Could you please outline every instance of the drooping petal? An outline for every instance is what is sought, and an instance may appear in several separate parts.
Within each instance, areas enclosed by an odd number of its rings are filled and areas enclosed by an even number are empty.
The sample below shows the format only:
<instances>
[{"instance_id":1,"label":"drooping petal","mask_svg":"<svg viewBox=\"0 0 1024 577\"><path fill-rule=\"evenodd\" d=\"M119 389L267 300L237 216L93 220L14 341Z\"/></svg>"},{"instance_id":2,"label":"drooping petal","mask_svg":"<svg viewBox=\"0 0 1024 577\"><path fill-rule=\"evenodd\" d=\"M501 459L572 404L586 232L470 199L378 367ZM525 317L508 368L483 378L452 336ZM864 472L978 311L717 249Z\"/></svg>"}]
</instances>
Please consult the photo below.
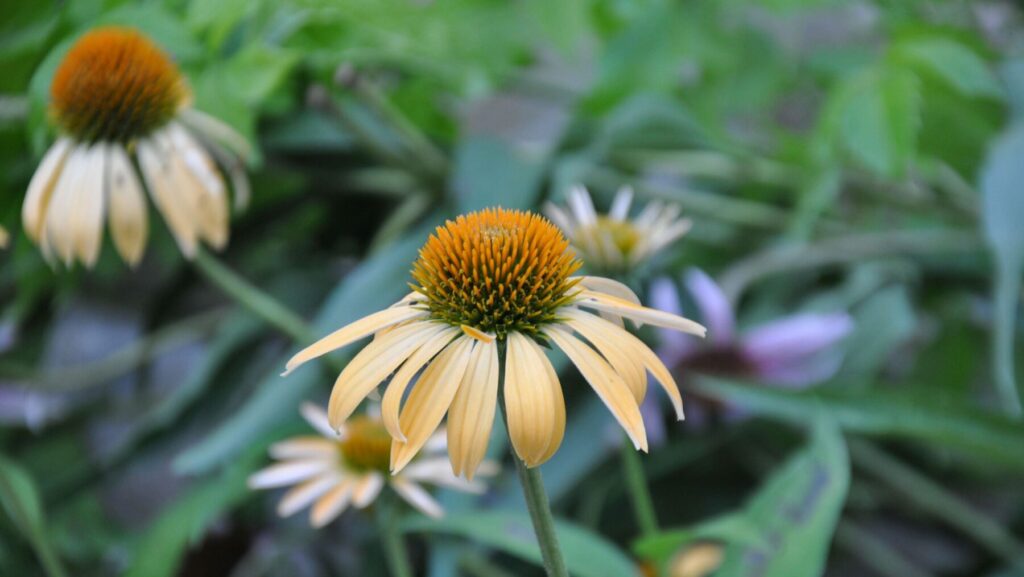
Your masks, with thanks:
<instances>
[{"instance_id":1,"label":"drooping petal","mask_svg":"<svg viewBox=\"0 0 1024 577\"><path fill-rule=\"evenodd\" d=\"M609 409L632 440L636 448L647 451L646 433L639 408L628 387L602 357L594 350L557 325L546 328L544 332L570 359Z\"/></svg>"},{"instance_id":2,"label":"drooping petal","mask_svg":"<svg viewBox=\"0 0 1024 577\"><path fill-rule=\"evenodd\" d=\"M253 489L262 489L280 487L294 484L308 479L332 469L333 465L330 461L322 459L310 459L298 461L292 461L274 464L255 473L248 478L248 486Z\"/></svg>"},{"instance_id":3,"label":"drooping petal","mask_svg":"<svg viewBox=\"0 0 1024 577\"><path fill-rule=\"evenodd\" d=\"M72 238L73 251L86 267L92 268L98 258L102 244L102 238L105 207L105 176L108 157L107 147L102 144L96 144L88 149L83 177L77 187L77 193L68 224Z\"/></svg>"},{"instance_id":4,"label":"drooping petal","mask_svg":"<svg viewBox=\"0 0 1024 577\"><path fill-rule=\"evenodd\" d=\"M188 258L192 258L196 255L198 237L197 224L192 218L193 214L180 190L176 189L172 163L167 150L162 147L160 139L152 138L137 142L137 155L145 183L155 204L162 215L183 254Z\"/></svg>"},{"instance_id":5,"label":"drooping petal","mask_svg":"<svg viewBox=\"0 0 1024 577\"><path fill-rule=\"evenodd\" d=\"M479 464L485 456L493 426L498 389L499 373L498 344L479 342L473 350L467 371L449 410L447 432L449 457L451 465L449 472L472 479Z\"/></svg>"},{"instance_id":6,"label":"drooping petal","mask_svg":"<svg viewBox=\"0 0 1024 577\"><path fill-rule=\"evenodd\" d=\"M318 436L305 436L303 437L295 437L275 443L269 447L269 454L276 459L283 460L315 458L331 458L336 457L338 450L336 443Z\"/></svg>"},{"instance_id":7,"label":"drooping petal","mask_svg":"<svg viewBox=\"0 0 1024 577\"><path fill-rule=\"evenodd\" d=\"M392 325L413 319L427 316L428 312L424 310L410 307L397 307L382 310L362 318L347 325L325 337L294 355L286 364L286 369L281 376L285 376L306 362L343 347Z\"/></svg>"},{"instance_id":8,"label":"drooping petal","mask_svg":"<svg viewBox=\"0 0 1024 577\"><path fill-rule=\"evenodd\" d=\"M60 138L50 147L30 181L22 208L22 218L24 229L28 237L35 242L40 241L47 211L59 177L65 166L72 144L71 140L67 138Z\"/></svg>"},{"instance_id":9,"label":"drooping petal","mask_svg":"<svg viewBox=\"0 0 1024 577\"><path fill-rule=\"evenodd\" d=\"M429 493L416 483L405 479L401 477L394 477L390 482L395 491L407 502L421 512L430 517L434 518L438 518L442 517L444 513L441 506Z\"/></svg>"},{"instance_id":10,"label":"drooping petal","mask_svg":"<svg viewBox=\"0 0 1024 577\"><path fill-rule=\"evenodd\" d=\"M71 265L74 253L74 245L70 222L79 192L80 186L88 165L89 155L87 146L81 145L72 149L69 154L52 193L52 198L47 208L41 233L43 239L41 243L44 255L53 252L64 264Z\"/></svg>"},{"instance_id":11,"label":"drooping petal","mask_svg":"<svg viewBox=\"0 0 1024 577\"><path fill-rule=\"evenodd\" d=\"M544 462L556 451L564 436L565 420L565 408L560 384L546 355L533 340L517 332L508 334L504 389L505 407L510 439L516 452L528 467L534 467Z\"/></svg>"},{"instance_id":12,"label":"drooping petal","mask_svg":"<svg viewBox=\"0 0 1024 577\"><path fill-rule=\"evenodd\" d=\"M173 122L166 130L167 147L171 152L173 174L180 190L188 194L200 237L215 248L220 249L226 245L229 234L229 208L225 187L219 175L212 166L212 162L204 151L183 128Z\"/></svg>"},{"instance_id":13,"label":"drooping petal","mask_svg":"<svg viewBox=\"0 0 1024 577\"><path fill-rule=\"evenodd\" d=\"M662 361L646 344L633 334L591 314L581 311L574 311L568 310L561 314L579 324L581 323L594 328L603 332L609 341L609 346L623 351L625 355L641 363L644 369L652 374L670 399L678 419L683 421L684 415L682 398L678 387L671 373Z\"/></svg>"},{"instance_id":14,"label":"drooping petal","mask_svg":"<svg viewBox=\"0 0 1024 577\"><path fill-rule=\"evenodd\" d=\"M326 474L308 480L289 490L282 498L277 507L277 513L282 517L287 517L307 507L333 487L340 482L334 474Z\"/></svg>"},{"instance_id":15,"label":"drooping petal","mask_svg":"<svg viewBox=\"0 0 1024 577\"><path fill-rule=\"evenodd\" d=\"M373 390L437 332L437 323L425 322L418 322L400 327L368 345L353 358L338 377L333 387L328 406L328 415L331 426L336 428L341 426L369 393Z\"/></svg>"},{"instance_id":16,"label":"drooping petal","mask_svg":"<svg viewBox=\"0 0 1024 577\"><path fill-rule=\"evenodd\" d=\"M354 486L354 480L346 479L340 482L317 500L311 511L310 518L311 524L316 528L323 527L339 516L347 507L351 500Z\"/></svg>"},{"instance_id":17,"label":"drooping petal","mask_svg":"<svg viewBox=\"0 0 1024 577\"><path fill-rule=\"evenodd\" d=\"M641 302L638 296L625 284L615 280L603 277L595 276L582 276L580 277L574 277L579 279L579 286L592 291L603 293L626 300L638 306L641 306ZM623 321L621 316L601 311L600 315L607 320L623 327ZM641 328L643 323L633 320L632 322L638 329Z\"/></svg>"},{"instance_id":18,"label":"drooping petal","mask_svg":"<svg viewBox=\"0 0 1024 577\"><path fill-rule=\"evenodd\" d=\"M449 408L462 381L470 359L472 349L477 342L472 338L460 337L445 348L423 373L410 394L400 416L401 430L406 433L407 442L393 440L391 450L391 469L394 474L402 470L423 446L438 426Z\"/></svg>"},{"instance_id":19,"label":"drooping petal","mask_svg":"<svg viewBox=\"0 0 1024 577\"><path fill-rule=\"evenodd\" d=\"M148 213L143 194L142 186L127 153L121 145L113 144L109 146L109 156L107 180L107 186L109 210L109 226L114 245L118 252L129 265L135 266L143 255L148 235Z\"/></svg>"},{"instance_id":20,"label":"drooping petal","mask_svg":"<svg viewBox=\"0 0 1024 577\"><path fill-rule=\"evenodd\" d=\"M452 341L459 332L456 328L437 323L437 332L428 338L424 344L411 355L391 379L381 401L381 414L384 425L392 437L400 441L406 441L406 437L401 425L399 413L401 403L408 385L418 372Z\"/></svg>"},{"instance_id":21,"label":"drooping petal","mask_svg":"<svg viewBox=\"0 0 1024 577\"><path fill-rule=\"evenodd\" d=\"M706 329L702 325L691 320L658 310L636 305L625 300L599 292L583 290L573 304L603 312L607 312L649 324L673 329L703 337L706 333Z\"/></svg>"},{"instance_id":22,"label":"drooping petal","mask_svg":"<svg viewBox=\"0 0 1024 577\"><path fill-rule=\"evenodd\" d=\"M334 428L330 425L327 413L321 406L310 402L304 402L300 407L300 413L307 422L311 426L322 435L328 439L335 440L343 436L343 431Z\"/></svg>"},{"instance_id":23,"label":"drooping petal","mask_svg":"<svg viewBox=\"0 0 1024 577\"><path fill-rule=\"evenodd\" d=\"M364 508L374 501L379 494L384 484L384 476L379 473L371 472L358 481L353 488L353 505L360 509Z\"/></svg>"},{"instance_id":24,"label":"drooping petal","mask_svg":"<svg viewBox=\"0 0 1024 577\"><path fill-rule=\"evenodd\" d=\"M580 310L567 307L560 314L566 318L565 324L587 339L600 353L630 388L638 404L643 402L647 387L647 373L641 358L634 354L631 347L622 347L622 333L628 334L624 329L607 321L599 322L600 318Z\"/></svg>"}]
</instances>

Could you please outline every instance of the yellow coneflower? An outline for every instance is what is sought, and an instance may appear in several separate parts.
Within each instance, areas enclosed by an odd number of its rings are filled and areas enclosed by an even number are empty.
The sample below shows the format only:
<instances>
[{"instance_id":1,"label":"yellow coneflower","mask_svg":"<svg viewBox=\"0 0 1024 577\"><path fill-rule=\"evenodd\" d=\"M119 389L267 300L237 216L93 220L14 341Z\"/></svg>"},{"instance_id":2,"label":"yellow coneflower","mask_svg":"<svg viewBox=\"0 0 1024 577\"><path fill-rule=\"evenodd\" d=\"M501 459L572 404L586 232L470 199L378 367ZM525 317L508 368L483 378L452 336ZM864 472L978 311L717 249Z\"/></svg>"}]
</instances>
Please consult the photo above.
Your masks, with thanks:
<instances>
[{"instance_id":1,"label":"yellow coneflower","mask_svg":"<svg viewBox=\"0 0 1024 577\"><path fill-rule=\"evenodd\" d=\"M643 263L660 250L688 232L692 225L690 220L679 217L680 209L677 205L651 202L634 218L628 218L633 196L632 190L627 187L618 190L608 214L598 214L588 192L582 185L571 188L568 197L568 211L552 203L547 203L545 211L555 224L563 229L588 266L601 271L618 272L627 271Z\"/></svg>"},{"instance_id":2,"label":"yellow coneflower","mask_svg":"<svg viewBox=\"0 0 1024 577\"><path fill-rule=\"evenodd\" d=\"M108 222L115 247L125 261L134 266L143 254L148 234L148 212L136 164L153 201L167 223L182 252L191 258L202 241L218 249L226 244L229 232L228 190L221 171L226 172L234 190L237 208L247 203L249 189L242 161L249 153L247 142L225 124L190 107L190 90L169 56L143 35L127 28L100 28L83 35L68 52L51 81L51 112L61 135L46 154L29 185L22 212L25 231L49 259L56 257L69 266L77 259L91 268L101 251L104 220Z\"/></svg>"},{"instance_id":3,"label":"yellow coneflower","mask_svg":"<svg viewBox=\"0 0 1024 577\"><path fill-rule=\"evenodd\" d=\"M598 277L572 277L580 265L561 232L544 218L529 213L498 208L467 214L438 228L423 247L413 269L414 291L391 307L358 320L298 353L287 363L286 374L307 361L371 335L376 338L354 357L335 382L328 409L331 425L339 428L368 394L393 373L382 400L382 420L392 436L391 471L401 471L427 441L447 413L449 455L454 473L471 478L487 448L499 391L499 350L504 350L504 408L513 448L530 468L551 458L561 443L565 425L565 409L560 382L542 346L553 344L565 352L618 420L638 449L647 450L646 434L639 410L650 371L664 388L682 419L682 401L676 384L666 367L644 343L621 327L621 317L703 336L705 328L687 319L641 306L635 295L621 283ZM400 403L412 380L422 371L400 413Z\"/></svg>"},{"instance_id":4,"label":"yellow coneflower","mask_svg":"<svg viewBox=\"0 0 1024 577\"><path fill-rule=\"evenodd\" d=\"M250 487L256 489L276 488L295 485L280 500L277 511L284 518L312 505L309 522L315 527L322 527L340 515L350 504L361 509L374 502L386 484L411 505L429 517L443 516L441 505L422 487L424 483L475 493L481 493L486 487L477 481L467 481L452 475L447 460L442 456L446 442L443 434L436 435L426 444L425 453L399 475L389 476L388 472L391 438L378 416L370 414L355 417L337 431L330 428L326 413L314 404L304 403L301 408L302 415L321 436L295 437L272 445L269 452L279 462L252 475L249 480ZM488 474L496 470L488 463Z\"/></svg>"}]
</instances>

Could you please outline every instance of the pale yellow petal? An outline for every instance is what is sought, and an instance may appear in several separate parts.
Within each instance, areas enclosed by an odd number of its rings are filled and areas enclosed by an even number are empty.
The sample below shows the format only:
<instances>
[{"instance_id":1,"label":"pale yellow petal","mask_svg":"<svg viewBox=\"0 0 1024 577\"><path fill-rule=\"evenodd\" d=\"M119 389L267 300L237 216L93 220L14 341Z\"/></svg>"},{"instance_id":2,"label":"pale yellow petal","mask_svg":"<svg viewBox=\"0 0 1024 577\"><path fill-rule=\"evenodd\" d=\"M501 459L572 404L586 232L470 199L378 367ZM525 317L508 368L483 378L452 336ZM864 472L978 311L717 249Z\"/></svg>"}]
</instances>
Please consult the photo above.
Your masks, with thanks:
<instances>
[{"instance_id":1,"label":"pale yellow petal","mask_svg":"<svg viewBox=\"0 0 1024 577\"><path fill-rule=\"evenodd\" d=\"M642 360L631 349L622 346L621 334L629 334L625 329L591 314L567 306L557 314L565 318L566 324L589 341L615 370L630 388L638 404L642 402L646 394L647 382L647 373Z\"/></svg>"},{"instance_id":2,"label":"pale yellow petal","mask_svg":"<svg viewBox=\"0 0 1024 577\"><path fill-rule=\"evenodd\" d=\"M391 379L385 391L380 405L382 420L390 435L394 438L403 442L407 440L402 428L399 415L401 403L408 385L418 372L438 353L453 340L460 331L456 328L437 323L438 330L418 349L411 355Z\"/></svg>"},{"instance_id":3,"label":"pale yellow petal","mask_svg":"<svg viewBox=\"0 0 1024 577\"><path fill-rule=\"evenodd\" d=\"M452 472L456 475L464 475L471 481L479 464L484 458L492 430L496 407L499 377L498 344L479 342L473 350L466 373L449 410L447 431L448 449Z\"/></svg>"},{"instance_id":4,"label":"pale yellow petal","mask_svg":"<svg viewBox=\"0 0 1024 577\"><path fill-rule=\"evenodd\" d=\"M289 490L282 498L277 507L277 513L282 517L287 517L308 506L337 484L338 480L335 476L327 474L306 481Z\"/></svg>"},{"instance_id":5,"label":"pale yellow petal","mask_svg":"<svg viewBox=\"0 0 1024 577\"><path fill-rule=\"evenodd\" d=\"M269 447L269 454L274 458L279 460L317 458L336 458L338 451L338 447L336 443L318 436L304 436L302 437L295 437L275 443Z\"/></svg>"},{"instance_id":6,"label":"pale yellow petal","mask_svg":"<svg viewBox=\"0 0 1024 577\"><path fill-rule=\"evenodd\" d=\"M30 181L22 208L22 218L24 230L29 238L35 242L40 241L46 214L59 177L64 168L69 153L72 147L71 139L61 138L50 147Z\"/></svg>"},{"instance_id":7,"label":"pale yellow petal","mask_svg":"<svg viewBox=\"0 0 1024 577\"><path fill-rule=\"evenodd\" d=\"M181 189L191 192L191 202L201 238L215 248L220 249L226 245L229 234L229 208L225 186L208 155L183 128L173 122L166 130L167 137L173 150L172 156L176 181Z\"/></svg>"},{"instance_id":8,"label":"pale yellow petal","mask_svg":"<svg viewBox=\"0 0 1024 577\"><path fill-rule=\"evenodd\" d=\"M401 429L406 433L407 442L393 440L391 454L391 469L394 474L401 471L423 446L437 428L451 404L466 371L473 346L477 343L474 339L462 336L447 346L427 368L413 388L400 416Z\"/></svg>"},{"instance_id":9,"label":"pale yellow petal","mask_svg":"<svg viewBox=\"0 0 1024 577\"><path fill-rule=\"evenodd\" d=\"M310 520L313 527L320 528L331 522L346 509L351 500L354 483L351 479L344 479L317 500L311 511Z\"/></svg>"},{"instance_id":10,"label":"pale yellow petal","mask_svg":"<svg viewBox=\"0 0 1024 577\"><path fill-rule=\"evenodd\" d=\"M569 358L582 374L630 437L636 448L647 451L646 433L638 405L627 386L610 365L593 349L573 336L567 331L557 326L545 328L545 333Z\"/></svg>"},{"instance_id":11,"label":"pale yellow petal","mask_svg":"<svg viewBox=\"0 0 1024 577\"><path fill-rule=\"evenodd\" d=\"M542 463L553 454L563 439L565 423L565 408L560 384L545 354L533 340L519 333L509 333L507 341L504 388L505 408L511 442L520 458L531 468Z\"/></svg>"},{"instance_id":12,"label":"pale yellow petal","mask_svg":"<svg viewBox=\"0 0 1024 577\"><path fill-rule=\"evenodd\" d=\"M88 149L83 177L78 186L69 224L74 253L86 267L92 268L98 258L102 244L102 237L105 206L105 175L108 156L106 147L102 144L96 144Z\"/></svg>"},{"instance_id":13,"label":"pale yellow petal","mask_svg":"<svg viewBox=\"0 0 1024 577\"><path fill-rule=\"evenodd\" d=\"M352 359L339 376L335 382L328 405L328 418L332 427L339 428L364 399L372 391L419 348L437 332L437 323L419 322L401 327L370 343Z\"/></svg>"},{"instance_id":14,"label":"pale yellow petal","mask_svg":"<svg viewBox=\"0 0 1024 577\"><path fill-rule=\"evenodd\" d=\"M151 196L182 252L188 258L192 258L196 255L198 237L197 224L193 218L193 214L182 191L176 189L173 165L169 152L162 145L162 140L154 138L137 142L137 155L144 180Z\"/></svg>"},{"instance_id":15,"label":"pale yellow petal","mask_svg":"<svg viewBox=\"0 0 1024 577\"><path fill-rule=\"evenodd\" d=\"M603 312L606 312L661 327L669 328L703 337L706 333L705 327L689 319L658 310L636 305L626 300L599 292L583 290L573 304Z\"/></svg>"},{"instance_id":16,"label":"pale yellow petal","mask_svg":"<svg viewBox=\"0 0 1024 577\"><path fill-rule=\"evenodd\" d=\"M143 254L148 235L148 212L145 202L141 183L128 155L121 145L109 145L107 184L109 211L109 226L113 242L119 254L129 265L134 266L139 262Z\"/></svg>"},{"instance_id":17,"label":"pale yellow petal","mask_svg":"<svg viewBox=\"0 0 1024 577\"><path fill-rule=\"evenodd\" d=\"M341 348L390 326L409 320L427 316L428 312L423 310L411 307L398 307L383 310L364 317L347 325L325 337L294 355L286 364L286 369L281 376L285 376L304 363L335 350Z\"/></svg>"},{"instance_id":18,"label":"pale yellow petal","mask_svg":"<svg viewBox=\"0 0 1024 577\"><path fill-rule=\"evenodd\" d=\"M398 494L407 502L421 512L430 517L435 518L439 518L443 516L443 509L439 503L425 490L417 483L399 477L391 479L391 485Z\"/></svg>"},{"instance_id":19,"label":"pale yellow petal","mask_svg":"<svg viewBox=\"0 0 1024 577\"><path fill-rule=\"evenodd\" d=\"M333 464L323 459L309 459L305 460L289 461L272 465L253 474L248 480L248 487L255 489L263 489L281 487L304 481L318 475L329 471L333 468Z\"/></svg>"},{"instance_id":20,"label":"pale yellow petal","mask_svg":"<svg viewBox=\"0 0 1024 577\"><path fill-rule=\"evenodd\" d=\"M72 263L74 252L74 246L71 225L71 220L81 184L88 165L89 154L86 146L77 146L70 152L58 179L45 215L43 230L41 231L44 254L48 252L48 246L58 258L68 266Z\"/></svg>"},{"instance_id":21,"label":"pale yellow petal","mask_svg":"<svg viewBox=\"0 0 1024 577\"><path fill-rule=\"evenodd\" d=\"M364 508L373 502L379 494L384 484L384 476L375 472L371 472L356 482L353 491L353 503L355 507L360 509Z\"/></svg>"},{"instance_id":22,"label":"pale yellow petal","mask_svg":"<svg viewBox=\"0 0 1024 577\"><path fill-rule=\"evenodd\" d=\"M684 420L683 401L678 387L671 373L658 356L644 342L634 335L598 317L582 311L563 311L559 313L597 327L602 327L612 346L621 349L629 358L634 359L642 363L645 371L650 371L664 391L669 396L678 419Z\"/></svg>"},{"instance_id":23,"label":"pale yellow petal","mask_svg":"<svg viewBox=\"0 0 1024 577\"><path fill-rule=\"evenodd\" d=\"M603 293L628 301L638 306L642 305L640 299L628 286L621 282L609 278L594 276L573 277L579 279L579 286L592 291ZM621 316L605 312L600 312L601 317L620 326L623 325ZM643 323L634 320L633 323L637 328L641 328Z\"/></svg>"}]
</instances>

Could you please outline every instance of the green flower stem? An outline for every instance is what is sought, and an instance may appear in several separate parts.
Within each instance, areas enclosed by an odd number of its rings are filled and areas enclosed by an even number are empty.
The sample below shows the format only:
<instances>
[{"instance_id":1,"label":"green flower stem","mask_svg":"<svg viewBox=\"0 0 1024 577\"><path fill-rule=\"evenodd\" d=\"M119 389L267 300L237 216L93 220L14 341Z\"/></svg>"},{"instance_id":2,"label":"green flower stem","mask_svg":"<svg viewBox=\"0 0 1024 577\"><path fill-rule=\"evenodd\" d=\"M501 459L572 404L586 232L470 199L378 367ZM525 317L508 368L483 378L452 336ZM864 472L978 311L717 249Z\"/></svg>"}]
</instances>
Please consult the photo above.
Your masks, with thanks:
<instances>
[{"instance_id":1,"label":"green flower stem","mask_svg":"<svg viewBox=\"0 0 1024 577\"><path fill-rule=\"evenodd\" d=\"M377 521L388 567L393 577L413 577L414 573L410 563L401 528L400 504L396 496L389 491L384 491L379 498L377 506Z\"/></svg>"},{"instance_id":2,"label":"green flower stem","mask_svg":"<svg viewBox=\"0 0 1024 577\"><path fill-rule=\"evenodd\" d=\"M376 87L357 75L355 82L355 93L382 117L387 120L403 139L406 147L426 170L438 175L444 175L448 169L448 159L445 154L430 141L411 120L390 102Z\"/></svg>"},{"instance_id":3,"label":"green flower stem","mask_svg":"<svg viewBox=\"0 0 1024 577\"><path fill-rule=\"evenodd\" d=\"M541 552L543 564L548 577L570 577L559 545L553 517L539 468L529 468L513 451L513 457L535 533ZM508 422L504 407L504 382L506 355L504 342L499 341L499 393L498 404L508 433Z\"/></svg>"},{"instance_id":4,"label":"green flower stem","mask_svg":"<svg viewBox=\"0 0 1024 577\"><path fill-rule=\"evenodd\" d=\"M642 536L647 537L655 535L659 529L652 497L647 482L640 455L634 448L632 443L627 436L621 444L621 461L626 484L632 503L634 515Z\"/></svg>"},{"instance_id":5,"label":"green flower stem","mask_svg":"<svg viewBox=\"0 0 1024 577\"><path fill-rule=\"evenodd\" d=\"M529 468L518 456L513 455L519 479L523 489L531 519L541 552L543 563L548 577L565 577L569 576L561 550L559 546L552 513L539 468Z\"/></svg>"},{"instance_id":6,"label":"green flower stem","mask_svg":"<svg viewBox=\"0 0 1024 577\"><path fill-rule=\"evenodd\" d=\"M315 335L299 316L277 300L243 278L202 249L199 249L194 260L197 269L213 284L220 288L224 293L268 323L301 344L308 344L315 341Z\"/></svg>"}]
</instances>

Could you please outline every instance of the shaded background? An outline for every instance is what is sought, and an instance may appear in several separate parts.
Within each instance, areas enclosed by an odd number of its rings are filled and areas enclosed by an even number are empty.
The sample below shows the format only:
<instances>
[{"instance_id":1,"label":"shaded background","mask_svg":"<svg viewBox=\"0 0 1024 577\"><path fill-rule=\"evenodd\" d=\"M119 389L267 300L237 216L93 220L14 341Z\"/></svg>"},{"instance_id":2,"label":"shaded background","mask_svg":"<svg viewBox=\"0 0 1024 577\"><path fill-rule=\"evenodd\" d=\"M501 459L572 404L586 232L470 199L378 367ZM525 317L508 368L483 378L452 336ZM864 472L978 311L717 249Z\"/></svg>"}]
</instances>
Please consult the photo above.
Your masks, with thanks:
<instances>
[{"instance_id":1,"label":"shaded background","mask_svg":"<svg viewBox=\"0 0 1024 577\"><path fill-rule=\"evenodd\" d=\"M744 329L798 313L850 313L854 329L830 350L835 375L807 387L779 387L751 372L734 350L706 350L701 363L676 363L691 417L685 426L663 420L665 441L643 460L666 535L638 541L616 456L620 439L612 419L573 371L563 372L570 422L564 447L543 469L557 514L581 532L566 552L579 576L623 575L642 561L660 567L697 542L720 542L730 553L718 576L1012 577L1024 554L1021 543L1024 430L1010 400L1024 231L1024 128L1015 122L1024 102L1024 13L1020 2L763 0L374 1L3 1L0 8L0 222L13 236L0 258L0 503L0 575L94 575L171 576L384 575L370 518L352 512L322 531L273 515L275 495L247 491L244 477L265 463L266 444L304 429L296 409L301 400L325 401L331 379L315 369L277 378L295 344L223 296L181 257L159 219L138 271L123 266L108 243L95 271L50 269L20 230L19 211L28 180L53 134L47 119L48 81L65 51L80 33L103 23L139 27L171 53L191 82L197 107L230 123L258 146L252 207L236 218L223 261L309 319L318 335L401 297L417 247L443 218L488 205L538 209L576 183L588 185L603 210L619 185L633 185L639 201L675 201L694 222L693 230L635 277L641 290L660 277L681 291L684 312L700 317L682 274L698 266L718 281ZM504 513L522 506L508 459L505 472L482 499L445 495L447 521L408 525L421 575L539 575Z\"/></svg>"}]
</instances>

